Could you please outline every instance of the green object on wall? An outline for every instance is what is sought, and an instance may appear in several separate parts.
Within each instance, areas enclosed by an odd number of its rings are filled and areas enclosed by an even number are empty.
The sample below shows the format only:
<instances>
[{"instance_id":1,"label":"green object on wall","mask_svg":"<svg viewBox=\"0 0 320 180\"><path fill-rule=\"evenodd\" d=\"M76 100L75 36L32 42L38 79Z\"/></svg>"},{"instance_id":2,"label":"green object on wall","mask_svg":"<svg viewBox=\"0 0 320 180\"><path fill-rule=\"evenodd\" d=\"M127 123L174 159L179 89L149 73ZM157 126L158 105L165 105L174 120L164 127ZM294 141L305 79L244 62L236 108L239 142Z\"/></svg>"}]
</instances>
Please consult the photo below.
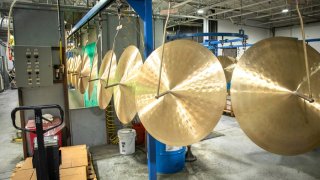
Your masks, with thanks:
<instances>
[{"instance_id":1,"label":"green object on wall","mask_svg":"<svg viewBox=\"0 0 320 180\"><path fill-rule=\"evenodd\" d=\"M89 98L88 91L87 89L84 95L84 106L87 107L91 107L98 106L97 95L97 81L94 81L94 88L90 100ZM96 49L96 42L94 42L92 43L88 44L83 48L83 52L87 53L89 57L90 61L90 66L92 67L94 57Z\"/></svg>"}]
</instances>

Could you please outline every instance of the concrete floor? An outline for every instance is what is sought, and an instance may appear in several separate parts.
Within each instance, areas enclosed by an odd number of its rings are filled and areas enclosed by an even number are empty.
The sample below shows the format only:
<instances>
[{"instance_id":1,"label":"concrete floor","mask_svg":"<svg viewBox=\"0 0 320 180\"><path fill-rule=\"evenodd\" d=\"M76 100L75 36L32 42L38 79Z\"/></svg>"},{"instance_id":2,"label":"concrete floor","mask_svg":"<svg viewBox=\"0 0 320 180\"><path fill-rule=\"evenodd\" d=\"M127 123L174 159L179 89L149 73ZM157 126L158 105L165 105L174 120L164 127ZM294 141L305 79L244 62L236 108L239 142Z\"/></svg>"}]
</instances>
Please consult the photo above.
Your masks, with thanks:
<instances>
[{"instance_id":1,"label":"concrete floor","mask_svg":"<svg viewBox=\"0 0 320 180\"><path fill-rule=\"evenodd\" d=\"M12 138L16 136L16 130L13 128L11 118L11 110L18 105L18 97L17 90L7 90L0 94L0 129L1 127L0 134L0 180L6 179L10 179L12 172L13 168L15 168L16 164L23 159L23 152L21 143L11 143Z\"/></svg>"},{"instance_id":2,"label":"concrete floor","mask_svg":"<svg viewBox=\"0 0 320 180\"><path fill-rule=\"evenodd\" d=\"M197 143L192 146L193 154L197 156L198 160L192 163L187 163L185 169L180 173L169 175L158 175L158 179L191 180L206 180L211 179L220 180L218 179L237 180L241 179L248 180L267 180L271 179L292 180L309 180L320 179L320 150L316 150L299 156L282 156L269 153L260 148L256 145L243 133L235 119L224 115L215 129L215 131L225 134L222 136ZM90 151L92 152L96 171L101 180L107 179L109 180L126 179L135 180L148 179L146 159L145 153L138 149L134 155L126 156L119 155L117 146L101 146L91 148Z\"/></svg>"}]
</instances>

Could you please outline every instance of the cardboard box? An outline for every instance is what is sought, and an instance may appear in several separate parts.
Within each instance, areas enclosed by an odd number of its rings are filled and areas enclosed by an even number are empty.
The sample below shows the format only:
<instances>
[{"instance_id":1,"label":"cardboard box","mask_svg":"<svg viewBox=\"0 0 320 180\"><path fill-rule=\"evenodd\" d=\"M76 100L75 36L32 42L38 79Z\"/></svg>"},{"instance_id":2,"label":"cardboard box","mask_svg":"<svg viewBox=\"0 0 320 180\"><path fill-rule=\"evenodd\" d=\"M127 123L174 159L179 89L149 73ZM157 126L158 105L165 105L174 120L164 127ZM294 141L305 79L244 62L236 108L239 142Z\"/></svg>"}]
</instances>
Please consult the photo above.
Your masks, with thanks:
<instances>
[{"instance_id":1,"label":"cardboard box","mask_svg":"<svg viewBox=\"0 0 320 180\"><path fill-rule=\"evenodd\" d=\"M87 151L86 145L77 145L79 146L62 147L60 148L61 152L61 157L62 161L60 167L60 179L63 180L83 180L87 179L88 154ZM37 180L36 177L36 171L33 167L32 161L32 157L28 157L22 164L21 167L17 168L15 173L13 173L12 178L14 180Z\"/></svg>"},{"instance_id":2,"label":"cardboard box","mask_svg":"<svg viewBox=\"0 0 320 180\"><path fill-rule=\"evenodd\" d=\"M35 175L35 170L33 169L26 169L22 170L20 169L14 173L11 179L14 180L32 180L32 177L34 173Z\"/></svg>"},{"instance_id":3,"label":"cardboard box","mask_svg":"<svg viewBox=\"0 0 320 180\"><path fill-rule=\"evenodd\" d=\"M88 166L88 155L86 147L86 145L77 145L79 146L63 147L60 148L61 152L61 156L62 162L60 166L60 169L70 168L75 167L84 166Z\"/></svg>"}]
</instances>

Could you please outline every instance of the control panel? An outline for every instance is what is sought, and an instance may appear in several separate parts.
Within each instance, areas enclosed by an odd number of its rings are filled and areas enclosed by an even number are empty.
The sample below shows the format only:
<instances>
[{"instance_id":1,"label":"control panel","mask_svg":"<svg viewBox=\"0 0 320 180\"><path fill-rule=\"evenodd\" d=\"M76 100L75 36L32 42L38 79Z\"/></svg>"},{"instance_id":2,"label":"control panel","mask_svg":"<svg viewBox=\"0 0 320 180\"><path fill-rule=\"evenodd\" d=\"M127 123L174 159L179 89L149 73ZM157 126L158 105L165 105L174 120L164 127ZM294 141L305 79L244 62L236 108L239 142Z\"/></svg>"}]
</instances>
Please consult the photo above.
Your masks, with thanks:
<instances>
[{"instance_id":1,"label":"control panel","mask_svg":"<svg viewBox=\"0 0 320 180\"><path fill-rule=\"evenodd\" d=\"M53 85L53 73L52 56L52 52L51 47L41 47L19 46L15 46L14 49L15 59L16 77L17 87L31 87L48 86Z\"/></svg>"}]
</instances>

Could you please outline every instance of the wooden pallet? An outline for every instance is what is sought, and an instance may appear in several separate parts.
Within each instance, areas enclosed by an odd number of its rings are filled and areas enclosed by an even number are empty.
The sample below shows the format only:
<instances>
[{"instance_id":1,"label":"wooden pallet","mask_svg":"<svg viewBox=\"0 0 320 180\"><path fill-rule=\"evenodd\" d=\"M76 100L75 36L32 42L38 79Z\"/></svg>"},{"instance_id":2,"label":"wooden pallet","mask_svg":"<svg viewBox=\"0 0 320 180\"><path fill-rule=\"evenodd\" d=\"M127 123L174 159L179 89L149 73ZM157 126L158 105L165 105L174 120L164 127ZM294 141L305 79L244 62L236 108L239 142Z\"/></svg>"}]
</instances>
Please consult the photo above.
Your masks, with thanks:
<instances>
[{"instance_id":1,"label":"wooden pallet","mask_svg":"<svg viewBox=\"0 0 320 180\"><path fill-rule=\"evenodd\" d=\"M87 179L90 180L97 180L97 179L93 165L92 157L90 153L88 151L88 159L89 163L88 161L87 172Z\"/></svg>"},{"instance_id":2,"label":"wooden pallet","mask_svg":"<svg viewBox=\"0 0 320 180\"><path fill-rule=\"evenodd\" d=\"M225 116L226 115L228 115L232 117L235 117L233 111L232 105L231 102L231 98L229 94L227 97L225 108L224 111Z\"/></svg>"}]
</instances>

